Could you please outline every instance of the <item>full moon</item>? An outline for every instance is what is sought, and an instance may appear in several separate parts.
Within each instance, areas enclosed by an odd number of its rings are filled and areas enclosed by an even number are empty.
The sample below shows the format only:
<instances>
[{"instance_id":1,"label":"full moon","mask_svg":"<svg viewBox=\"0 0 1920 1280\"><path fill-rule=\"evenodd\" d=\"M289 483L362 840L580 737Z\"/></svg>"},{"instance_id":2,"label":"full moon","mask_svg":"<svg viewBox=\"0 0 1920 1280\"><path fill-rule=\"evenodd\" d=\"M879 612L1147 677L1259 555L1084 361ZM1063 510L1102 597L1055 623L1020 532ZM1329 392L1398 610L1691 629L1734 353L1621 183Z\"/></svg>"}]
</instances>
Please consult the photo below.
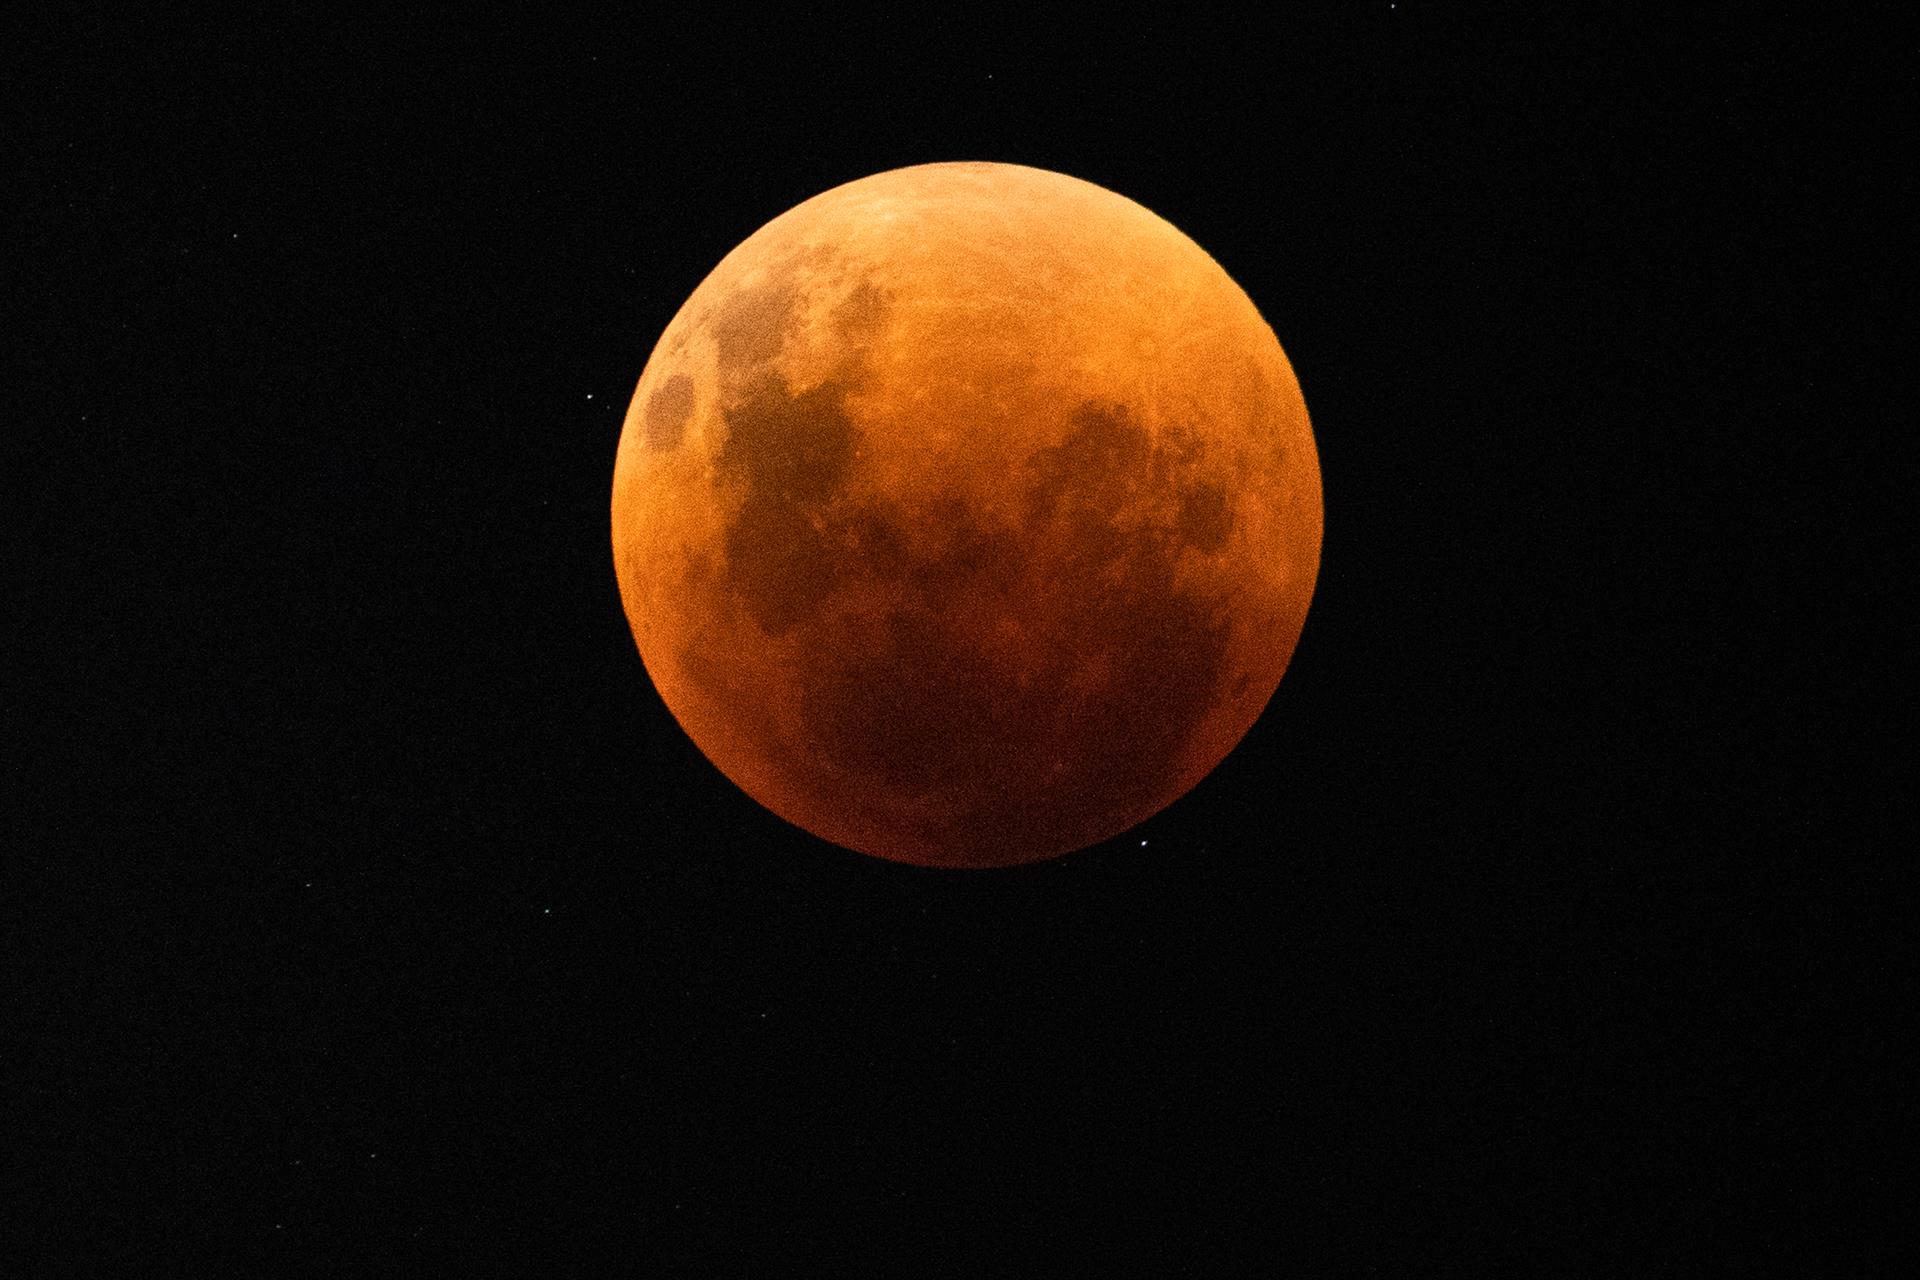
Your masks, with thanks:
<instances>
[{"instance_id":1,"label":"full moon","mask_svg":"<svg viewBox=\"0 0 1920 1280\"><path fill-rule=\"evenodd\" d=\"M639 652L664 702L708 760L766 809L823 839L880 858L943 867L1005 867L1054 857L1118 835L1185 795L1237 745L1274 695L1303 627L1318 571L1323 515L1318 456L1301 390L1272 328L1228 273L1179 229L1119 194L1062 174L1002 163L945 163L887 171L831 189L776 217L726 255L667 324L642 373L617 446L611 509L616 578Z\"/></svg>"}]
</instances>

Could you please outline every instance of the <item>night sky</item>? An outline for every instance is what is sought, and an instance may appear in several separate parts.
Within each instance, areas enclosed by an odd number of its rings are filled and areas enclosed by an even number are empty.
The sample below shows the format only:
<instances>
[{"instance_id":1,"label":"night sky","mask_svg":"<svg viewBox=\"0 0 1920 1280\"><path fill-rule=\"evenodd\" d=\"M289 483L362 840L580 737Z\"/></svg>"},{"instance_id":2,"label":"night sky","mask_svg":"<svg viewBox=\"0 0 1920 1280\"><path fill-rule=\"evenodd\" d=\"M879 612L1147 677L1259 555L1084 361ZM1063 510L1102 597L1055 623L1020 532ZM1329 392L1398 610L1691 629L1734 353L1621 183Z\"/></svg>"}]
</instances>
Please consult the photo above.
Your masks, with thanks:
<instances>
[{"instance_id":1,"label":"night sky","mask_svg":"<svg viewBox=\"0 0 1920 1280\"><path fill-rule=\"evenodd\" d=\"M585 1264L662 1275L1213 1275L1240 1256L1320 1274L1623 1264L1673 1234L1704 1258L1760 1260L1807 1240L1858 1256L1825 1072L1859 1041L1829 934L1873 966L1893 950L1886 906L1829 874L1863 847L1810 799L1894 770L1845 763L1836 716L1888 727L1870 584L1898 581L1891 546L1847 520L1889 483L1892 434L1837 426L1836 395L1893 340L1858 328L1882 268L1845 254L1884 136L1856 126L1887 59L1833 29L1727 22L1661 30L1535 6L1491 24L1410 2L1348 6L1334 19L983 21L960 7L878 23L695 14L242 23L48 17L16 46L32 123L15 134L16 418L7 751L8 934L24 946L5 1059L28 1187L52 1196L21 1276L189 1258L440 1270L489 1259L534 1275ZM896 866L823 844L759 809L702 758L648 684L614 585L607 512L619 424L653 341L712 265L765 221L824 189L891 167L965 158L1052 168L1124 193L1191 235L1259 305L1296 367L1321 451L1327 528L1318 591L1290 671L1250 736L1199 788L1130 834L1055 862L984 874Z\"/></svg>"}]
</instances>

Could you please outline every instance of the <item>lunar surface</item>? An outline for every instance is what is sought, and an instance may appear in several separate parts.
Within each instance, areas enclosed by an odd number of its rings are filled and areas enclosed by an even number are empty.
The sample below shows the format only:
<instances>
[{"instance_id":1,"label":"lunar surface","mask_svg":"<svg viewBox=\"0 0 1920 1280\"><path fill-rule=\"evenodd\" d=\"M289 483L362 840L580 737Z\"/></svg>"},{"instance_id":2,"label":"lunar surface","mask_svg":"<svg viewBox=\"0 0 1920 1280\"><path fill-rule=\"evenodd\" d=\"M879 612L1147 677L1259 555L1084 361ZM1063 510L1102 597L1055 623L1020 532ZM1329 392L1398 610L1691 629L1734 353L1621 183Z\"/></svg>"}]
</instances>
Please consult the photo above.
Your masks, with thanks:
<instances>
[{"instance_id":1,"label":"lunar surface","mask_svg":"<svg viewBox=\"0 0 1920 1280\"><path fill-rule=\"evenodd\" d=\"M775 218L726 256L670 321L642 373L617 450L611 531L620 591L644 664L677 721L725 776L774 813L826 840L882 858L939 866L999 867L1053 857L1120 834L1188 792L1240 741L1275 692L1300 635L1317 575L1323 514L1317 453L1301 391L1279 342L1251 300L1199 246L1161 218L1112 191L1060 174L1013 165L955 162L885 172L828 191Z\"/></svg>"}]
</instances>

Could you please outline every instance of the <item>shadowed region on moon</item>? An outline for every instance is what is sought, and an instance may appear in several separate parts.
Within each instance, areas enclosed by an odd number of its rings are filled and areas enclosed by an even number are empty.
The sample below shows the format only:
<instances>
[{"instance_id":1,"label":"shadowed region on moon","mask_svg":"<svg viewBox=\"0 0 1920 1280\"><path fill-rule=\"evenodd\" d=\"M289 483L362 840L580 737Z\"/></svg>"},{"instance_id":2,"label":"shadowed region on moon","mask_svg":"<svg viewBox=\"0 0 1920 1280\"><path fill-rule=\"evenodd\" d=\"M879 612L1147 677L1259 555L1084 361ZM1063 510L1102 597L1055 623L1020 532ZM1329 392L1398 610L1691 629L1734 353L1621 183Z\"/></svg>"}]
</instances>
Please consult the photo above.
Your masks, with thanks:
<instances>
[{"instance_id":1,"label":"shadowed region on moon","mask_svg":"<svg viewBox=\"0 0 1920 1280\"><path fill-rule=\"evenodd\" d=\"M716 457L723 482L744 482L746 497L724 534L720 579L762 631L777 639L801 629L789 676L800 697L801 738L781 742L776 764L785 771L829 769L865 806L899 810L891 819L932 860L963 833L995 840L1042 832L1048 840L1088 842L1113 833L1072 814L1170 796L1179 755L1220 698L1229 627L1222 610L1175 588L1176 557L1182 544L1217 550L1230 523L1218 485L1183 489L1176 517L1156 522L1141 490L1169 467L1123 407L1082 404L1062 442L1030 457L1017 527L985 523L955 497L922 512L843 499L858 435L835 383L795 395L769 376L724 415L730 432ZM691 675L765 744L784 738L699 653L682 653ZM856 619L820 620L840 586L880 587L892 605L877 624ZM1016 619L1018 642L996 645L981 635Z\"/></svg>"},{"instance_id":2,"label":"shadowed region on moon","mask_svg":"<svg viewBox=\"0 0 1920 1280\"><path fill-rule=\"evenodd\" d=\"M1172 569L1156 540L1085 522L1074 526L1055 547L1071 561L1120 565L1118 584L1073 598L1046 600L1041 617L1029 618L1027 642L1004 658L979 643L964 611L973 597L965 587L995 574L947 561L909 561L899 572L909 596L865 646L829 646L802 677L809 746L835 767L857 777L861 794L907 799L898 821L913 831L921 855L936 860L959 840L1041 839L1072 845L1110 836L1110 821L1085 816L1139 803L1144 795L1167 800L1176 759L1216 698L1228 630L1204 605L1172 590ZM978 593L1010 609L1046 585L1021 576Z\"/></svg>"}]
</instances>

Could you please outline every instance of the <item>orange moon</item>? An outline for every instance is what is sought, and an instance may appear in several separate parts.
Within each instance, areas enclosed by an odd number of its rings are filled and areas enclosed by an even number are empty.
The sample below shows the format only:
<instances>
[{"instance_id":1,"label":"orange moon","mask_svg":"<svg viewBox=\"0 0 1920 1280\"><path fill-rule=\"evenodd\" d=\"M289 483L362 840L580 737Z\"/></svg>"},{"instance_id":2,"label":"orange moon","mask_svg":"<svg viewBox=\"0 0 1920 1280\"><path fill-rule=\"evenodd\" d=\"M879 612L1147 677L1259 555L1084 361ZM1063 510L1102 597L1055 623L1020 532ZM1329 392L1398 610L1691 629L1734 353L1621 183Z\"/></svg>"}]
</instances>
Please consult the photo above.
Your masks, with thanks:
<instances>
[{"instance_id":1,"label":"orange moon","mask_svg":"<svg viewBox=\"0 0 1920 1280\"><path fill-rule=\"evenodd\" d=\"M1276 337L1246 293L1190 238L1136 202L1071 176L1009 164L951 162L888 171L826 191L772 220L729 253L681 306L651 353L626 416L613 473L612 540L620 592L641 656L665 703L708 760L766 809L824 839L879 858L946 867L1001 867L1058 856L1119 834L1186 794L1238 744L1275 692L1301 632L1317 576L1323 519L1318 457L1300 387Z\"/></svg>"}]
</instances>

